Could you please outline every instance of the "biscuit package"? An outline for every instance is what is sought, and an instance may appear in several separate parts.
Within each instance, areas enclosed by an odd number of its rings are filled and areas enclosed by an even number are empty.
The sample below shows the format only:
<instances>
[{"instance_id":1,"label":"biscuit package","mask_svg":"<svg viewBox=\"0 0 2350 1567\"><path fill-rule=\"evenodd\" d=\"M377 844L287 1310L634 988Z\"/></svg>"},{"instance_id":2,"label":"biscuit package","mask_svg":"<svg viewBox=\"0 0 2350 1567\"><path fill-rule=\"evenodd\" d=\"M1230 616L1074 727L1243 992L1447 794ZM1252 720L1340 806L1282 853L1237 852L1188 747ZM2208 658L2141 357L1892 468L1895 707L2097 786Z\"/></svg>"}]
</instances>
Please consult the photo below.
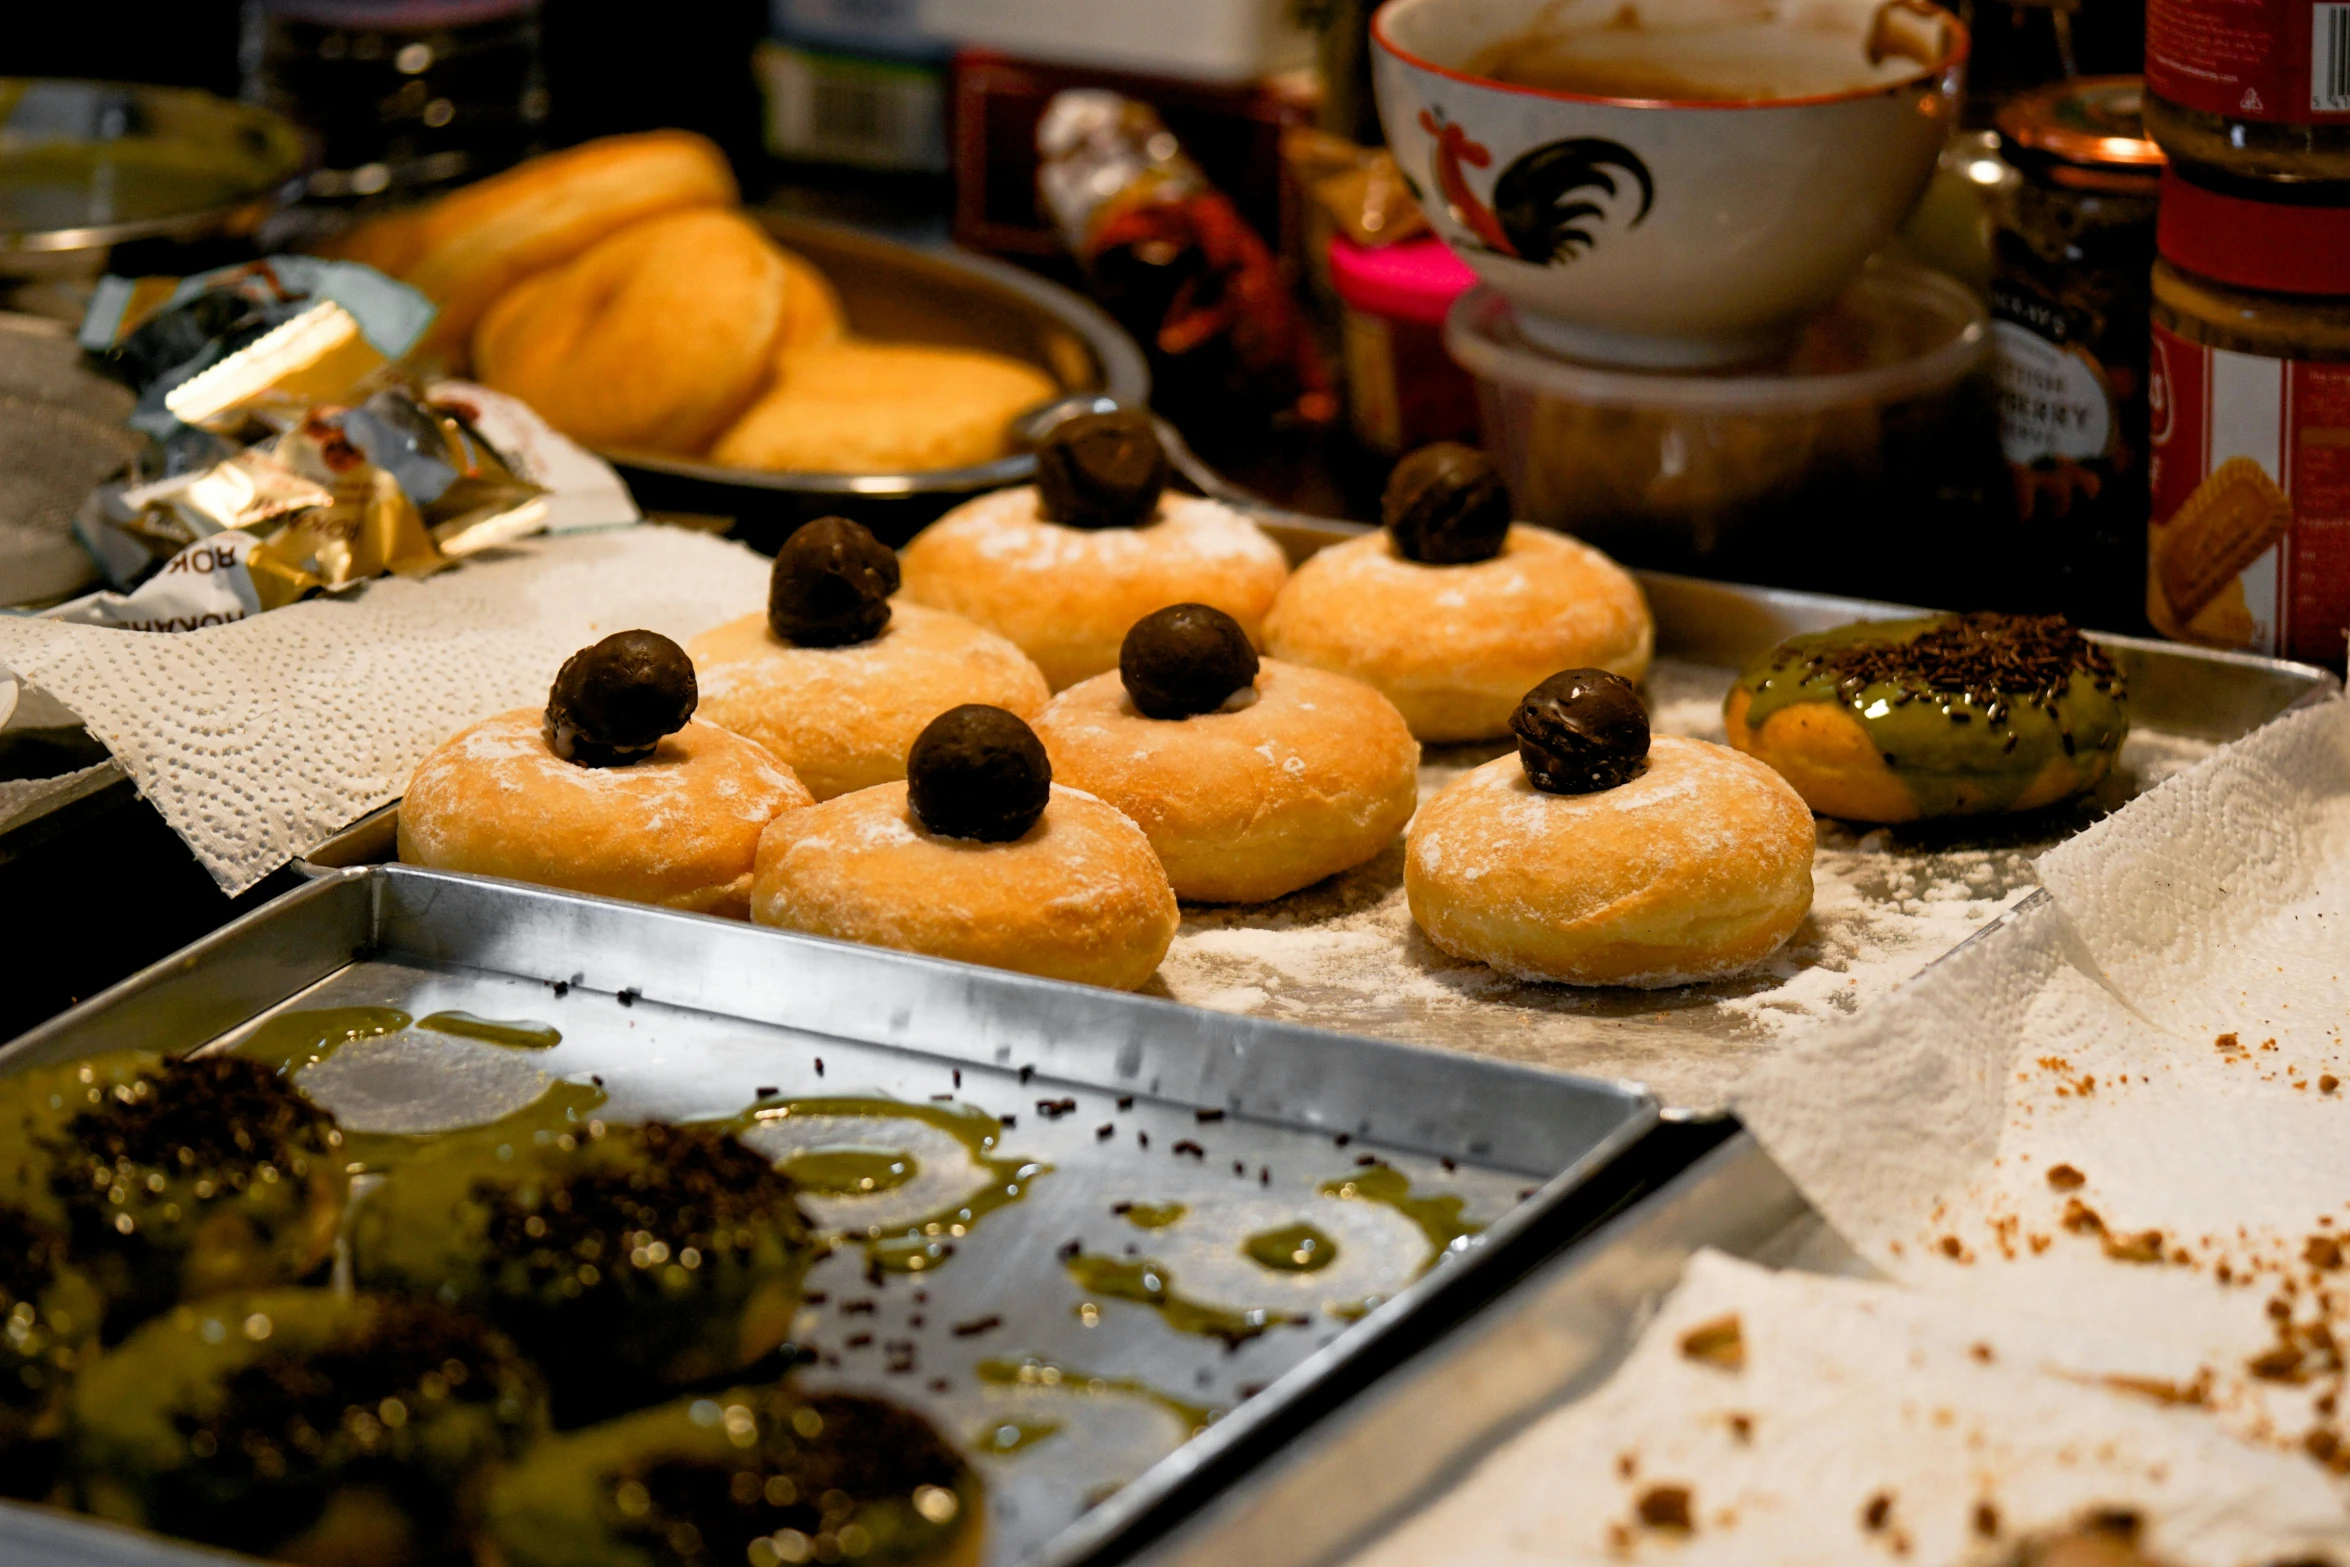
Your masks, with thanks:
<instances>
[{"instance_id":1,"label":"biscuit package","mask_svg":"<svg viewBox=\"0 0 2350 1567\"><path fill-rule=\"evenodd\" d=\"M2147 591L2147 615L2162 633L2179 640L2341 666L2350 619L2350 363L2280 360L2191 342L2157 325L2154 335L2152 504Z\"/></svg>"}]
</instances>

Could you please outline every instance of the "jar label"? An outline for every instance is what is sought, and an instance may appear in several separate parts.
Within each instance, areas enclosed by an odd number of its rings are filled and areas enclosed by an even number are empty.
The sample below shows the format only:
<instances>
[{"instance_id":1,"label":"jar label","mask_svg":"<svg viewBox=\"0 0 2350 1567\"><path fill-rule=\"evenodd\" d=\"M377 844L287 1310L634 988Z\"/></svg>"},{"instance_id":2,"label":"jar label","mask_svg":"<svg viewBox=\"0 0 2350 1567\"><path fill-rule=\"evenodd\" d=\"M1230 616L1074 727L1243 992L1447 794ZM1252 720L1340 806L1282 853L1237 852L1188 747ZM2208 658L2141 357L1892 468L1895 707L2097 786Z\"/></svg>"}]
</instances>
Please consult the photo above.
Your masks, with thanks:
<instances>
[{"instance_id":1,"label":"jar label","mask_svg":"<svg viewBox=\"0 0 2350 1567\"><path fill-rule=\"evenodd\" d=\"M2327 123L2350 117L2350 2L2298 0L2148 0L2144 74L2148 90L2173 104L2230 119L2290 124Z\"/></svg>"},{"instance_id":2,"label":"jar label","mask_svg":"<svg viewBox=\"0 0 2350 1567\"><path fill-rule=\"evenodd\" d=\"M2158 324L2153 331L2151 469L2153 503L2149 530L2148 615L2161 632L2176 639L2342 666L2350 623L2350 363L2291 361L2213 348L2181 338Z\"/></svg>"},{"instance_id":3,"label":"jar label","mask_svg":"<svg viewBox=\"0 0 2350 1567\"><path fill-rule=\"evenodd\" d=\"M2066 462L2076 463L2104 457L2113 438L2113 407L2101 369L2084 346L2061 346L2018 322L2000 319L1992 325L2003 451L2010 463L2022 468Z\"/></svg>"}]
</instances>

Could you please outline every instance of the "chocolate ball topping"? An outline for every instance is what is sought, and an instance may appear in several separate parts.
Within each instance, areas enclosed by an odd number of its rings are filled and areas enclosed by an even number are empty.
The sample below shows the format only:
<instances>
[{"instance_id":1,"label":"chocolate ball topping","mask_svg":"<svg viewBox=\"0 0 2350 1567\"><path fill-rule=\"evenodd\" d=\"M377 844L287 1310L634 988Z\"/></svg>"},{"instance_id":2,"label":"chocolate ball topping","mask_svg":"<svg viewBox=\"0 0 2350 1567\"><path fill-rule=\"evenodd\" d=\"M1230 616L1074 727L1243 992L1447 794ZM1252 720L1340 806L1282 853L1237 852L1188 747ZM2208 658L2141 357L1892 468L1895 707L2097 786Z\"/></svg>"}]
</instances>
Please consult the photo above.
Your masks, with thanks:
<instances>
[{"instance_id":1,"label":"chocolate ball topping","mask_svg":"<svg viewBox=\"0 0 2350 1567\"><path fill-rule=\"evenodd\" d=\"M611 635L565 660L547 700L545 734L550 747L560 758L585 766L620 766L651 754L661 738L682 728L698 706L698 690L692 662L675 642L650 630L634 630Z\"/></svg>"},{"instance_id":2,"label":"chocolate ball topping","mask_svg":"<svg viewBox=\"0 0 2350 1567\"><path fill-rule=\"evenodd\" d=\"M1524 769L1534 787L1553 794L1582 794L1610 789L1627 782L1642 770L1650 743L1649 719L1633 685L1614 673L1588 668L1556 673L1526 694L1510 719Z\"/></svg>"},{"instance_id":3,"label":"chocolate ball topping","mask_svg":"<svg viewBox=\"0 0 2350 1567\"><path fill-rule=\"evenodd\" d=\"M938 716L920 733L907 754L908 799L921 824L934 835L1006 843L1022 837L1042 815L1049 798L1052 766L1040 741L1023 719L1001 708L967 703Z\"/></svg>"},{"instance_id":4,"label":"chocolate ball topping","mask_svg":"<svg viewBox=\"0 0 2350 1567\"><path fill-rule=\"evenodd\" d=\"M1120 677L1136 710L1153 719L1179 719L1216 710L1241 690L1252 686L1259 668L1259 658L1245 631L1230 615L1206 605L1188 602L1161 609L1133 624L1123 640L1120 655Z\"/></svg>"},{"instance_id":5,"label":"chocolate ball topping","mask_svg":"<svg viewBox=\"0 0 2350 1567\"><path fill-rule=\"evenodd\" d=\"M1053 427L1036 450L1038 510L1045 520L1088 529L1140 526L1152 519L1169 478L1169 465L1150 416L1137 410L1078 414Z\"/></svg>"},{"instance_id":6,"label":"chocolate ball topping","mask_svg":"<svg viewBox=\"0 0 2350 1567\"><path fill-rule=\"evenodd\" d=\"M1511 497L1496 468L1482 452L1458 443L1442 442L1419 448L1399 462L1391 474L1382 498L1382 519L1399 553L1416 562L1441 565L1466 564L1491 559L1501 552L1511 520Z\"/></svg>"},{"instance_id":7,"label":"chocolate ball topping","mask_svg":"<svg viewBox=\"0 0 2350 1567\"><path fill-rule=\"evenodd\" d=\"M900 586L900 569L896 553L856 522L835 516L811 521L794 532L779 551L772 570L768 614L769 624L778 637L804 647L832 647L868 641L880 634L891 618L890 597Z\"/></svg>"}]
</instances>

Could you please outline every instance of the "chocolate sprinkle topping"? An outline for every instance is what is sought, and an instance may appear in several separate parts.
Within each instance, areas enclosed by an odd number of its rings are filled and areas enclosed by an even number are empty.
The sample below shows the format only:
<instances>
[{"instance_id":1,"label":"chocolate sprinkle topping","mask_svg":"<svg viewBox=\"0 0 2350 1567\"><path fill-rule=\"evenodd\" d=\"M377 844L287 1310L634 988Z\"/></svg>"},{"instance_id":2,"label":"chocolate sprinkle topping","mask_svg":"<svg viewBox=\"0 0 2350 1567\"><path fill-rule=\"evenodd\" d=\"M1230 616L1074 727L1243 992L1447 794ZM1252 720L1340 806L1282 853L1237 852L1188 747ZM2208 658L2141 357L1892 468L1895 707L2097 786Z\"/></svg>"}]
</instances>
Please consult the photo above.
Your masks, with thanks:
<instances>
[{"instance_id":1,"label":"chocolate sprinkle topping","mask_svg":"<svg viewBox=\"0 0 2350 1567\"><path fill-rule=\"evenodd\" d=\"M2061 615L2027 616L1985 613L1950 616L1908 640L1862 641L1816 649L1776 666L1782 670L1799 661L1803 678L1823 675L1833 679L1843 700L1855 703L1866 688L1877 683L1905 686L1985 710L1986 719L1996 723L2016 701L2051 703L2063 696L2074 674L2086 674L2102 689L2119 694L2123 678L2109 657Z\"/></svg>"}]
</instances>

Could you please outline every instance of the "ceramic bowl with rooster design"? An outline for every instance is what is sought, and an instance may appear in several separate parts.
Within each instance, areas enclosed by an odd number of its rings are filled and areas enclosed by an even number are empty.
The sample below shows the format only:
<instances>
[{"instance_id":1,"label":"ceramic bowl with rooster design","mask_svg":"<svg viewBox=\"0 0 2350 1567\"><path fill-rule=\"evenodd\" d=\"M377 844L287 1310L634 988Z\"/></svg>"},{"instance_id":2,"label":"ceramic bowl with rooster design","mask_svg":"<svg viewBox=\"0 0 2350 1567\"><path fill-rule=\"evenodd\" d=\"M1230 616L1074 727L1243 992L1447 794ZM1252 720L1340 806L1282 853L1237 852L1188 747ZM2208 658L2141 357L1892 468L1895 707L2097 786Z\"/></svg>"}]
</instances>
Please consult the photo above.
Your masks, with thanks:
<instances>
[{"instance_id":1,"label":"ceramic bowl with rooster design","mask_svg":"<svg viewBox=\"0 0 2350 1567\"><path fill-rule=\"evenodd\" d=\"M1520 332L1538 347L1573 358L1656 368L1697 368L1767 358L1851 283L1923 194L1951 125L1968 35L1956 17L1924 0L1389 0L1373 20L1379 105L1389 141L1437 232L1518 311Z\"/></svg>"}]
</instances>

